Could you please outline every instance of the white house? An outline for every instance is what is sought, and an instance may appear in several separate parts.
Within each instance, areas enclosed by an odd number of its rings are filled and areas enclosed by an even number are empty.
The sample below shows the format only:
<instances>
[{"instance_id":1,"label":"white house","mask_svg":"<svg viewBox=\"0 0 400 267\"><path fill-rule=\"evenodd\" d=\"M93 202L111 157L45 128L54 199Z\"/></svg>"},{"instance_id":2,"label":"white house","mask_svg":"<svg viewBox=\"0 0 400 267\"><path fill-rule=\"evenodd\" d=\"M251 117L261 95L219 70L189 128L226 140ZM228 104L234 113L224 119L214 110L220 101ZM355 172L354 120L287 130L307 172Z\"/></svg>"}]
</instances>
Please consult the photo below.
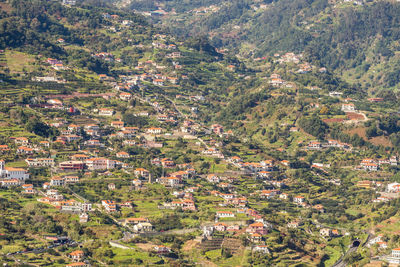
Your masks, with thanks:
<instances>
[{"instance_id":1,"label":"white house","mask_svg":"<svg viewBox=\"0 0 400 267\"><path fill-rule=\"evenodd\" d=\"M0 178L7 179L17 179L21 181L23 181L27 179L29 179L29 174L25 169L19 168L5 167L5 162L2 160L0 160Z\"/></svg>"},{"instance_id":2,"label":"white house","mask_svg":"<svg viewBox=\"0 0 400 267\"><path fill-rule=\"evenodd\" d=\"M152 128L148 128L146 131L147 133L154 134L161 134L163 130L162 128L150 127Z\"/></svg>"},{"instance_id":3,"label":"white house","mask_svg":"<svg viewBox=\"0 0 400 267\"><path fill-rule=\"evenodd\" d=\"M342 104L341 110L345 112L352 112L356 111L355 106L353 103L346 103Z\"/></svg>"},{"instance_id":4,"label":"white house","mask_svg":"<svg viewBox=\"0 0 400 267\"><path fill-rule=\"evenodd\" d=\"M382 239L383 235L381 234L377 236L376 237L371 239L368 243L368 247L370 247L370 246L383 241Z\"/></svg>"},{"instance_id":5,"label":"white house","mask_svg":"<svg viewBox=\"0 0 400 267\"><path fill-rule=\"evenodd\" d=\"M164 84L164 80L160 79L154 79L153 82L153 84L159 86L163 86Z\"/></svg>"},{"instance_id":6,"label":"white house","mask_svg":"<svg viewBox=\"0 0 400 267\"><path fill-rule=\"evenodd\" d=\"M400 183L394 182L396 183L391 183L387 185L387 191L390 192L396 193L400 192Z\"/></svg>"},{"instance_id":7,"label":"white house","mask_svg":"<svg viewBox=\"0 0 400 267\"><path fill-rule=\"evenodd\" d=\"M340 92L332 91L333 92L329 92L329 96L334 97L339 97L344 93Z\"/></svg>"},{"instance_id":8,"label":"white house","mask_svg":"<svg viewBox=\"0 0 400 267\"><path fill-rule=\"evenodd\" d=\"M386 258L387 261L391 264L400 264L400 247L398 248L392 249L392 251L391 256Z\"/></svg>"},{"instance_id":9,"label":"white house","mask_svg":"<svg viewBox=\"0 0 400 267\"><path fill-rule=\"evenodd\" d=\"M26 161L29 167L50 167L54 166L54 159L50 158L28 158L24 161Z\"/></svg>"},{"instance_id":10,"label":"white house","mask_svg":"<svg viewBox=\"0 0 400 267\"><path fill-rule=\"evenodd\" d=\"M112 109L102 108L100 109L99 110L99 115L104 116L111 116L115 113L114 112Z\"/></svg>"},{"instance_id":11,"label":"white house","mask_svg":"<svg viewBox=\"0 0 400 267\"><path fill-rule=\"evenodd\" d=\"M309 143L308 146L309 149L320 149L322 148L322 144L320 142L316 141L313 141Z\"/></svg>"},{"instance_id":12,"label":"white house","mask_svg":"<svg viewBox=\"0 0 400 267\"><path fill-rule=\"evenodd\" d=\"M104 158L90 158L85 161L87 168L91 170L101 170L114 169L115 167L115 161L113 160L108 159Z\"/></svg>"},{"instance_id":13,"label":"white house","mask_svg":"<svg viewBox=\"0 0 400 267\"><path fill-rule=\"evenodd\" d=\"M134 170L134 173L136 177L140 177L141 176L147 178L149 178L150 174L151 173L147 170L143 168L138 168Z\"/></svg>"},{"instance_id":14,"label":"white house","mask_svg":"<svg viewBox=\"0 0 400 267\"><path fill-rule=\"evenodd\" d=\"M108 213L109 212L115 212L117 210L117 206L115 202L110 200L102 200L102 205Z\"/></svg>"},{"instance_id":15,"label":"white house","mask_svg":"<svg viewBox=\"0 0 400 267\"><path fill-rule=\"evenodd\" d=\"M66 176L65 175L64 180L66 184L71 184L78 183L80 179L79 178L78 176Z\"/></svg>"},{"instance_id":16,"label":"white house","mask_svg":"<svg viewBox=\"0 0 400 267\"><path fill-rule=\"evenodd\" d=\"M216 213L216 217L221 218L230 218L235 217L234 213L229 211L217 211Z\"/></svg>"},{"instance_id":17,"label":"white house","mask_svg":"<svg viewBox=\"0 0 400 267\"><path fill-rule=\"evenodd\" d=\"M206 178L208 182L214 183L218 183L220 182L220 178L216 175L214 174L210 174L206 176L208 177Z\"/></svg>"},{"instance_id":18,"label":"white house","mask_svg":"<svg viewBox=\"0 0 400 267\"><path fill-rule=\"evenodd\" d=\"M52 179L51 177L50 184L52 186L62 186L66 183L65 182L64 178L58 177L53 177Z\"/></svg>"},{"instance_id":19,"label":"white house","mask_svg":"<svg viewBox=\"0 0 400 267\"><path fill-rule=\"evenodd\" d=\"M132 99L132 94L126 92L122 92L119 96L121 100L128 101Z\"/></svg>"},{"instance_id":20,"label":"white house","mask_svg":"<svg viewBox=\"0 0 400 267\"><path fill-rule=\"evenodd\" d=\"M61 2L65 5L72 5L70 6L75 5L76 5L76 0L64 0Z\"/></svg>"},{"instance_id":21,"label":"white house","mask_svg":"<svg viewBox=\"0 0 400 267\"><path fill-rule=\"evenodd\" d=\"M17 179L7 179L9 180L4 180L0 181L1 185L1 187L12 187L20 185L21 181Z\"/></svg>"},{"instance_id":22,"label":"white house","mask_svg":"<svg viewBox=\"0 0 400 267\"><path fill-rule=\"evenodd\" d=\"M269 254L269 251L267 246L265 245L258 245L254 247L253 246L253 251L256 252L262 253L265 254Z\"/></svg>"},{"instance_id":23,"label":"white house","mask_svg":"<svg viewBox=\"0 0 400 267\"><path fill-rule=\"evenodd\" d=\"M365 170L372 171L377 171L379 167L378 164L374 163L366 163L362 165Z\"/></svg>"},{"instance_id":24,"label":"white house","mask_svg":"<svg viewBox=\"0 0 400 267\"><path fill-rule=\"evenodd\" d=\"M180 179L176 177L161 177L161 178L157 180L162 184L166 186L174 187L178 187L181 183L181 179Z\"/></svg>"},{"instance_id":25,"label":"white house","mask_svg":"<svg viewBox=\"0 0 400 267\"><path fill-rule=\"evenodd\" d=\"M137 232L151 232L153 229L153 225L151 223L147 222L139 222L139 223L133 226L134 231Z\"/></svg>"},{"instance_id":26,"label":"white house","mask_svg":"<svg viewBox=\"0 0 400 267\"><path fill-rule=\"evenodd\" d=\"M167 247L163 245L159 245L154 247L154 251L160 254L169 253L171 251L170 248Z\"/></svg>"},{"instance_id":27,"label":"white house","mask_svg":"<svg viewBox=\"0 0 400 267\"><path fill-rule=\"evenodd\" d=\"M298 203L299 204L304 203L305 199L305 198L301 196L297 196L293 198L294 203Z\"/></svg>"}]
</instances>

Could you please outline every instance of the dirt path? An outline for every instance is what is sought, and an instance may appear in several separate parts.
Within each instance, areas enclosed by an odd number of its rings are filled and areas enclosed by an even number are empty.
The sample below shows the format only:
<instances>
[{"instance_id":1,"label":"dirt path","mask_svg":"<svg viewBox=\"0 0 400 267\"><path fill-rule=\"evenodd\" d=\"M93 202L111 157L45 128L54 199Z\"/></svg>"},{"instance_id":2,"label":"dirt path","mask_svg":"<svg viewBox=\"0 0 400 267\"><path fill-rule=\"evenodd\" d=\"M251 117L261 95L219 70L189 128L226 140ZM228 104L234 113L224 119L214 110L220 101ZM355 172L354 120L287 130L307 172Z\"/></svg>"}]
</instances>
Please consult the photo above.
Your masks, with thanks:
<instances>
[{"instance_id":1,"label":"dirt path","mask_svg":"<svg viewBox=\"0 0 400 267\"><path fill-rule=\"evenodd\" d=\"M194 240L190 240L188 241L183 245L182 250L186 252L189 251L190 251L198 244L200 243Z\"/></svg>"},{"instance_id":2,"label":"dirt path","mask_svg":"<svg viewBox=\"0 0 400 267\"><path fill-rule=\"evenodd\" d=\"M155 246L154 244L150 243L136 243L136 246L144 251L152 251L154 246Z\"/></svg>"},{"instance_id":3,"label":"dirt path","mask_svg":"<svg viewBox=\"0 0 400 267\"><path fill-rule=\"evenodd\" d=\"M209 267L218 267L218 265L212 262L205 259L199 261L200 266Z\"/></svg>"}]
</instances>

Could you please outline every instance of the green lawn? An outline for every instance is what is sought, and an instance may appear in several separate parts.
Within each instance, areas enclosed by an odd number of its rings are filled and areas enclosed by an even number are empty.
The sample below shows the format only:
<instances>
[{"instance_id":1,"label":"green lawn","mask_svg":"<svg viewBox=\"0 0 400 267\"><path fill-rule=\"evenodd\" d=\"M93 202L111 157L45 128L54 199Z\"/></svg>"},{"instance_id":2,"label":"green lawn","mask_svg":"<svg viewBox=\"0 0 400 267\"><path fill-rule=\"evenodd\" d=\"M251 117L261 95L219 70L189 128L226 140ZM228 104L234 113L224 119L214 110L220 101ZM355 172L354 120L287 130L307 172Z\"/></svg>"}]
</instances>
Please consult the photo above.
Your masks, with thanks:
<instances>
[{"instance_id":1,"label":"green lawn","mask_svg":"<svg viewBox=\"0 0 400 267\"><path fill-rule=\"evenodd\" d=\"M11 162L7 163L7 167L23 168L24 168L28 167L26 162L23 160L19 161Z\"/></svg>"},{"instance_id":2,"label":"green lawn","mask_svg":"<svg viewBox=\"0 0 400 267\"><path fill-rule=\"evenodd\" d=\"M35 61L35 60L34 56L24 53L16 51L11 50L7 50L5 51L5 55L7 62L7 66L10 70L11 73L22 72L24 69L29 72L34 70L36 66L32 66Z\"/></svg>"},{"instance_id":3,"label":"green lawn","mask_svg":"<svg viewBox=\"0 0 400 267\"><path fill-rule=\"evenodd\" d=\"M334 247L327 246L323 251L329 255L329 259L328 260L324 262L325 266L331 266L341 257L341 253L338 247L332 248Z\"/></svg>"},{"instance_id":4,"label":"green lawn","mask_svg":"<svg viewBox=\"0 0 400 267\"><path fill-rule=\"evenodd\" d=\"M143 265L151 265L155 263L156 262L160 261L160 258L156 256L154 257L150 256L149 253L140 251L135 249L131 250L126 250L118 248L112 248L112 250L115 255L112 259L114 263L115 264L121 266L133 266L130 264L135 263L135 259L139 259L143 261Z\"/></svg>"}]
</instances>

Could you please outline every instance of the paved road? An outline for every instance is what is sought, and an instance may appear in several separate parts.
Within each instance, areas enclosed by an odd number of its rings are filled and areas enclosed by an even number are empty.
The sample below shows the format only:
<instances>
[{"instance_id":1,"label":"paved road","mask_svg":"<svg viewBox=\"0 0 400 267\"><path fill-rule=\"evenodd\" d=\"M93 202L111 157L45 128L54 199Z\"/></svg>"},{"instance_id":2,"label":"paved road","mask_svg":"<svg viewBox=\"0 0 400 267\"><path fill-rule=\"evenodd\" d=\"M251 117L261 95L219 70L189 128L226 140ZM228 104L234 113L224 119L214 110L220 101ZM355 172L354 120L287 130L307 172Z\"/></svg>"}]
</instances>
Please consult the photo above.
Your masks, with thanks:
<instances>
[{"instance_id":1,"label":"paved road","mask_svg":"<svg viewBox=\"0 0 400 267\"><path fill-rule=\"evenodd\" d=\"M23 265L21 264L28 266L38 266L40 265L28 263L19 259L18 260L15 256L11 255L13 256L7 256L10 258L15 261L16 264L19 265Z\"/></svg>"},{"instance_id":2,"label":"paved road","mask_svg":"<svg viewBox=\"0 0 400 267\"><path fill-rule=\"evenodd\" d=\"M65 188L67 188L73 195L74 196L82 201L86 202L84 203L89 203L89 201L83 197L73 191L70 187L66 186Z\"/></svg>"},{"instance_id":3,"label":"paved road","mask_svg":"<svg viewBox=\"0 0 400 267\"><path fill-rule=\"evenodd\" d=\"M369 232L365 230L363 231L368 234L368 236L365 242L361 244L357 247L353 247L353 246L349 248L346 252L332 267L345 267L347 266L344 260L345 257L350 254L356 251L360 246L363 247L369 242L372 237L373 239L373 235Z\"/></svg>"},{"instance_id":4,"label":"paved road","mask_svg":"<svg viewBox=\"0 0 400 267\"><path fill-rule=\"evenodd\" d=\"M177 106L175 102L171 99L165 96L163 96L164 98L172 103L175 109L180 115L182 117L186 119L188 118ZM206 142L199 137L197 136L195 136L197 140L203 144L206 148L207 149L211 148L206 144ZM140 96L135 95L133 96L143 102L150 104L152 104L151 102L146 100L146 99L141 98Z\"/></svg>"},{"instance_id":5,"label":"paved road","mask_svg":"<svg viewBox=\"0 0 400 267\"><path fill-rule=\"evenodd\" d=\"M145 233L141 233L138 235L145 236L149 236L166 235L183 235L189 233L195 232L196 231L201 229L199 228L191 228L187 229L178 229L161 232L155 232Z\"/></svg>"},{"instance_id":6,"label":"paved road","mask_svg":"<svg viewBox=\"0 0 400 267\"><path fill-rule=\"evenodd\" d=\"M34 253L36 254L45 252L46 250L55 248L61 246L67 245L80 244L72 240L68 240L65 242L55 243L46 247L39 248L35 249L29 249L22 251L11 253L6 254L6 257L13 259L16 263L20 265L22 264L32 266L39 266L37 265L25 262L16 258L15 256L17 255L30 253Z\"/></svg>"},{"instance_id":7,"label":"paved road","mask_svg":"<svg viewBox=\"0 0 400 267\"><path fill-rule=\"evenodd\" d=\"M172 103L175 109L180 115L182 117L186 119L187 119L187 115L183 114L180 109L179 109L174 101L166 96L163 96L164 98Z\"/></svg>"},{"instance_id":8,"label":"paved road","mask_svg":"<svg viewBox=\"0 0 400 267\"><path fill-rule=\"evenodd\" d=\"M345 254L333 265L331 266L334 267L345 267L347 266L344 260L345 257L350 254L356 251L358 247L352 247L350 248L349 248Z\"/></svg>"}]
</instances>

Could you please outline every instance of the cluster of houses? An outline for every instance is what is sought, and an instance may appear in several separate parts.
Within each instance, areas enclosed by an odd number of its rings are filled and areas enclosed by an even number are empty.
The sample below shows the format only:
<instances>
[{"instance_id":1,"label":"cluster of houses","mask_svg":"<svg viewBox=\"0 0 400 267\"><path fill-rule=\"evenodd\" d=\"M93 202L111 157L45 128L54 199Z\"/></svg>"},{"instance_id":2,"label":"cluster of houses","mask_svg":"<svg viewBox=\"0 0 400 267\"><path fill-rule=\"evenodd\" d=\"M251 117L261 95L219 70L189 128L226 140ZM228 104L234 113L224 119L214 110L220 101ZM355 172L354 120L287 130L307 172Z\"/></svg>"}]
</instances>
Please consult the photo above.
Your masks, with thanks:
<instances>
[{"instance_id":1,"label":"cluster of houses","mask_svg":"<svg viewBox=\"0 0 400 267\"><path fill-rule=\"evenodd\" d=\"M43 195L43 197L37 199L38 202L44 203L52 206L56 208L61 212L70 213L81 214L80 218L81 222L87 222L88 218L88 214L87 213L92 211L93 207L92 203L77 201L73 199L65 199L64 195L63 195L56 189L51 189L49 184L44 184L43 188L48 190Z\"/></svg>"},{"instance_id":2,"label":"cluster of houses","mask_svg":"<svg viewBox=\"0 0 400 267\"><path fill-rule=\"evenodd\" d=\"M64 161L59 163L59 167L61 170L68 171L73 171L86 169L90 170L97 171L111 170L115 168L117 164L117 161L101 157L102 158L91 157L86 158L88 159L80 160Z\"/></svg>"},{"instance_id":3,"label":"cluster of houses","mask_svg":"<svg viewBox=\"0 0 400 267\"><path fill-rule=\"evenodd\" d=\"M352 148L353 147L349 144L335 140L331 139L324 142L316 141L312 141L308 143L307 148L311 150L319 150L325 148L338 148L347 150L351 150Z\"/></svg>"},{"instance_id":4,"label":"cluster of houses","mask_svg":"<svg viewBox=\"0 0 400 267\"><path fill-rule=\"evenodd\" d=\"M66 80L56 77L52 76L45 76L41 77L37 76L37 77L32 78L32 81L41 82L47 82L62 83L66 83Z\"/></svg>"},{"instance_id":5,"label":"cluster of houses","mask_svg":"<svg viewBox=\"0 0 400 267\"><path fill-rule=\"evenodd\" d=\"M144 72L143 74L139 74L122 77L120 77L122 81L118 83L114 83L114 88L121 91L131 90L135 85L142 85L143 82L148 82L158 86L163 86L168 84L170 85L174 85L178 84L179 80L184 78L183 76L179 78L178 76L171 75L160 73L152 73L155 71L160 71L166 68L165 67L157 64L150 60L145 62L139 62L135 69ZM170 54L169 53L168 57L173 58L180 58L180 52L174 52ZM182 67L177 63L174 65L176 69Z\"/></svg>"},{"instance_id":6,"label":"cluster of houses","mask_svg":"<svg viewBox=\"0 0 400 267\"><path fill-rule=\"evenodd\" d=\"M112 213L117 211L124 207L126 208L133 209L132 202L128 201L121 203L116 203L115 201L111 200L103 200L102 199L101 204L107 213Z\"/></svg>"},{"instance_id":7,"label":"cluster of houses","mask_svg":"<svg viewBox=\"0 0 400 267\"><path fill-rule=\"evenodd\" d=\"M46 61L46 63L50 64L53 69L58 70L66 70L67 68L63 63L61 60L50 58L49 57Z\"/></svg>"},{"instance_id":8,"label":"cluster of houses","mask_svg":"<svg viewBox=\"0 0 400 267\"><path fill-rule=\"evenodd\" d=\"M400 197L400 183L395 182L389 183L384 182L380 181L370 180L361 180L356 183L356 187L367 189L374 189L379 196L372 200L373 203L388 202L394 199L396 199Z\"/></svg>"},{"instance_id":9,"label":"cluster of houses","mask_svg":"<svg viewBox=\"0 0 400 267\"><path fill-rule=\"evenodd\" d=\"M102 52L94 54L93 53L92 57L97 58L103 60L107 62L111 62L115 61L120 63L123 61L119 58L115 58L113 54L105 52Z\"/></svg>"},{"instance_id":10,"label":"cluster of houses","mask_svg":"<svg viewBox=\"0 0 400 267\"><path fill-rule=\"evenodd\" d=\"M131 229L136 233L146 233L155 231L153 226L147 218L127 218L123 220L123 225L130 228Z\"/></svg>"},{"instance_id":11,"label":"cluster of houses","mask_svg":"<svg viewBox=\"0 0 400 267\"><path fill-rule=\"evenodd\" d=\"M318 67L312 65L308 62L303 61L303 54L296 54L292 52L288 52L283 55L281 55L278 53L274 54L274 57L279 58L276 60L280 63L292 63L297 64L299 68L296 71L296 73L301 74L305 74L310 72L317 68ZM318 72L321 73L326 73L327 69L324 67L320 67L322 68L318 68Z\"/></svg>"},{"instance_id":12,"label":"cluster of houses","mask_svg":"<svg viewBox=\"0 0 400 267\"><path fill-rule=\"evenodd\" d=\"M157 102L152 102L150 107L134 115L153 118L165 128L150 126L143 128L126 126L120 118L116 118L117 110L113 107L97 107L90 111L93 118L108 122L102 123L69 124L63 119L55 119L50 125L57 128L60 134L55 141L41 140L38 146L31 145L26 137L15 137L16 153L24 158L28 168L45 168L71 174L52 177L40 188L24 182L30 178L29 172L22 168L6 167L5 161L0 161L0 186L5 187L21 186L26 194L41 194L37 201L53 206L63 212L80 214L79 219L81 223L87 222L95 204L66 198L57 188L81 182L81 177L74 173L88 171L97 172L103 175L113 175L112 171L119 168L136 179L130 181L133 188L142 190L144 181L151 183L156 182L170 189L174 198L159 205L159 209L169 209L195 213L199 208L194 192L200 191L201 185L187 187L187 181L197 175L192 164L178 164L171 158L159 157L151 159L150 164L161 169L163 174L156 178L150 171L142 167L134 169L128 164L134 155L109 145L114 141L121 141L122 146L130 147L137 146L144 148L163 148L164 144L156 139L172 126L184 133L195 134L202 129L209 136L222 138L233 135L231 131L226 131L223 126L216 123L205 129L199 124L187 118L180 124L178 112L167 110ZM279 199L292 201L298 207L309 208L321 213L326 212L322 204L311 206L303 195L290 196L284 192L285 179L277 175L282 165L290 168L290 162L286 160L278 161L268 159L257 162L244 162L239 156L233 156L225 160L241 171L263 181L263 188L257 188L248 196L237 193L237 178L210 173L198 176L213 187L212 191L204 190L200 193L213 196L218 200L215 204L215 222L211 225L204 227L204 235L209 235L215 232L222 233L245 234L254 245L252 250L269 254L268 247L262 243L272 228L260 212L249 207L248 197L255 197L259 200ZM134 89L146 83L158 86L175 86L182 80L187 79L186 75L165 71L167 67L150 60L138 62L134 69L144 73L119 77L119 82L110 83L118 93L114 95L118 100L130 101L137 97L133 95ZM154 233L154 227L148 218L129 217L118 221L136 233ZM181 65L175 60L183 56L174 43L156 40L151 43L153 48L166 50L166 58L173 60L173 70L183 69ZM112 213L125 209L132 210L134 204L130 201L117 201L110 199L103 199L99 205L101 212ZM312 71L315 67L306 62L300 65L303 56L287 52L284 56L277 55L279 62L300 64L297 73L306 73ZM363 159L359 167L369 171L377 171L381 165L397 166L397 157L391 157L387 159ZM223 143L212 140L199 144L206 148L200 152L204 156L225 159L222 149ZM310 150L319 150L325 148L336 148L351 150L352 145L334 140L327 140L326 142L312 141L306 146ZM80 147L74 150L74 154L68 154L58 157L51 155L34 157L33 154L40 154L54 145ZM276 87L294 88L295 84L283 80L279 74L272 74L268 83ZM75 262L66 266L90 266L84 260L85 256L82 251L73 251L68 256ZM123 62L110 53L102 52L91 56L109 62ZM319 232L322 237L337 237L342 234L336 229L323 228ZM357 186L362 188L383 187L383 183L371 181L358 181ZM58 71L66 69L62 61L50 58L45 61ZM56 98L51 98L46 101L53 108L65 109L62 101ZM386 190L390 193L400 193L400 183L389 183ZM170 248L158 244L153 250L158 254L166 254L171 252ZM194 101L205 101L202 95L189 96L178 95L177 99L182 98ZM341 111L348 112L356 111L353 103L344 103ZM390 260L400 262L400 249L393 249ZM302 223L299 219L288 223L287 228L298 228ZM382 248L386 248L386 243L377 238L370 241L371 245L376 243ZM104 19L119 20L118 15L103 14ZM0 145L0 153L6 153L11 149L6 145ZM121 20L122 26L130 26L134 23L129 20ZM382 196L377 198L374 202L384 202L390 198ZM318 163L313 163L312 168L323 168L328 166ZM329 92L331 97L341 97L341 92ZM37 77L37 81L56 81L50 78ZM99 75L100 79L106 81L114 80L104 75ZM108 190L116 190L115 183L109 183ZM236 67L228 64L227 69L233 72ZM74 5L73 0L62 0L69 5ZM163 14L162 10L150 13ZM292 127L291 131L298 131L297 127ZM164 36L160 35L156 37L163 40ZM327 71L321 67L320 72ZM380 102L376 99L370 102ZM103 96L106 100L110 96Z\"/></svg>"},{"instance_id":13,"label":"cluster of houses","mask_svg":"<svg viewBox=\"0 0 400 267\"><path fill-rule=\"evenodd\" d=\"M189 13L198 14L205 14L217 12L220 8L219 6L215 5L211 5L209 6L205 6L196 8L192 10L188 11Z\"/></svg>"},{"instance_id":14,"label":"cluster of houses","mask_svg":"<svg viewBox=\"0 0 400 267\"><path fill-rule=\"evenodd\" d=\"M243 161L240 157L234 156L230 158L227 161L236 167L240 168L242 170L257 174L260 178L268 178L272 177L273 172L278 170L278 167L274 160L266 160L258 162L243 162Z\"/></svg>"},{"instance_id":15,"label":"cluster of houses","mask_svg":"<svg viewBox=\"0 0 400 267\"><path fill-rule=\"evenodd\" d=\"M302 54L297 55L291 52L288 52L283 55L275 54L274 55L274 56L279 58L278 61L278 62L283 63L293 63L297 64L301 61L302 57Z\"/></svg>"},{"instance_id":16,"label":"cluster of houses","mask_svg":"<svg viewBox=\"0 0 400 267\"><path fill-rule=\"evenodd\" d=\"M144 16L153 17L161 17L169 14L168 13L168 12L162 9L156 9L158 10L149 11L137 12Z\"/></svg>"},{"instance_id":17,"label":"cluster of houses","mask_svg":"<svg viewBox=\"0 0 400 267\"><path fill-rule=\"evenodd\" d=\"M271 225L259 216L254 216L256 215L251 213L255 210L249 209L246 215L253 216L253 223L240 224L240 221L217 221L212 225L207 225L203 227L203 236L206 237L212 236L212 234L216 232L221 233L246 234L249 241L255 243L256 246L262 244L266 236L271 228ZM225 218L235 218L234 213L229 211L217 211L216 215L218 219Z\"/></svg>"},{"instance_id":18,"label":"cluster of houses","mask_svg":"<svg viewBox=\"0 0 400 267\"><path fill-rule=\"evenodd\" d=\"M86 259L84 251L80 250L76 250L71 252L67 254L68 258L73 262L71 263L66 265L66 267L90 267L91 265L87 259Z\"/></svg>"},{"instance_id":19,"label":"cluster of houses","mask_svg":"<svg viewBox=\"0 0 400 267\"><path fill-rule=\"evenodd\" d=\"M398 248L396 248L392 249L391 254L387 256L383 257L382 258L382 259L387 261L388 263L393 264L399 265L400 263L400 247Z\"/></svg>"},{"instance_id":20,"label":"cluster of houses","mask_svg":"<svg viewBox=\"0 0 400 267\"><path fill-rule=\"evenodd\" d=\"M163 133L165 129L157 127L150 127L142 129L135 127L127 127L121 120L113 120L109 125L101 127L95 124L80 126L73 124L66 124L61 121L56 122L61 134L57 139L67 145L76 141L87 148L69 156L70 160L56 163L55 158L51 157L32 157L33 151L25 161L29 167L56 168L65 171L75 172L80 170L99 171L105 172L114 170L118 165L127 166L121 162L112 158L93 156L96 150L105 149L108 144L97 137L120 138L125 146L139 145L141 141L136 138L141 131L145 134L156 135ZM255 210L248 207L248 201L246 196L235 193L234 178L212 174L204 175L206 181L218 187L222 191L212 191L211 194L222 199L217 206L225 209L215 211L216 222L212 227L212 231L225 233L245 233L254 245L253 250L268 253L268 247L262 244L270 227L261 214ZM169 188L180 188L172 194L177 198L159 205L159 209L177 209L194 212L198 209L194 195L195 188L185 188L186 180L197 174L191 164L176 164L171 158L153 158L150 163L166 170L167 174L153 180L149 170L142 168L137 168L131 171L136 178L131 184L136 188L141 188L144 180L157 182ZM290 161L276 162L272 160L265 160L257 162L244 162L238 155L226 159L231 164L263 181L274 189L258 190L253 193L261 199L269 199L277 197L283 200L289 199L288 194L281 192L284 181L271 180L279 170L279 165L290 167ZM68 212L80 214L79 220L83 223L88 221L88 214L92 209L92 204L64 198L57 190L52 188L80 182L80 177L73 175L67 175L62 177L53 176L43 187L47 190L44 197L38 198L38 201L57 207L61 212ZM125 218L121 223L129 227L134 233L149 233L154 232L154 227L147 218ZM113 200L101 200L102 210L108 213L116 212L124 208L132 209L132 202L127 201L119 203ZM21 183L29 177L28 171L19 168L20 173L12 168L6 168L4 163L0 165L0 172L3 178L10 178L10 180L20 176ZM350 145L333 140L329 140L325 143L309 144L309 149L319 149L331 147L351 149ZM299 195L291 198L298 207L311 208L319 212L324 212L324 207L320 205L310 206L304 197ZM156 117L159 122L177 121L177 117L165 110L161 113L159 108ZM386 164L397 165L397 160L394 156L386 160L374 160L366 159L362 161L361 165L371 163L379 165ZM220 144L211 140L209 144L214 146L205 151L212 151L202 154L224 158L223 154L216 149ZM209 128L210 133L223 138L226 133L221 125L215 124ZM319 233L325 237L336 237L341 235L336 229L322 228ZM112 153L115 157L124 160L132 157L129 153L120 150ZM195 122L188 120L184 120L182 126L192 133L191 127L195 128ZM22 185L26 193L33 193L37 192L30 183ZM19 138L14 142L26 148L30 141L23 138ZM123 92L118 96L122 100L132 100L132 94ZM242 216L249 218L254 222L243 224L235 224L236 221L241 221ZM99 115L113 117L115 112L106 113L107 109L99 109ZM400 188L397 184L390 184L387 191L398 192ZM169 253L169 248L160 246L156 253ZM300 226L301 222L294 221L288 224L288 228ZM104 136L103 134L105 127L115 132ZM93 139L83 141L82 132ZM115 190L115 184L109 184L109 190ZM361 187L367 187L367 182L358 184ZM178 171L169 172L169 170L177 167ZM50 147L48 142L45 148ZM4 147L5 151L10 148Z\"/></svg>"},{"instance_id":21,"label":"cluster of houses","mask_svg":"<svg viewBox=\"0 0 400 267\"><path fill-rule=\"evenodd\" d=\"M321 228L320 231L320 235L324 237L337 237L341 236L341 233L336 229L325 228Z\"/></svg>"},{"instance_id":22,"label":"cluster of houses","mask_svg":"<svg viewBox=\"0 0 400 267\"><path fill-rule=\"evenodd\" d=\"M367 247L370 247L375 245L380 249L386 249L388 246L387 242L385 240L384 236L382 234L378 234L378 235L370 240L369 241L367 244Z\"/></svg>"},{"instance_id":23,"label":"cluster of houses","mask_svg":"<svg viewBox=\"0 0 400 267\"><path fill-rule=\"evenodd\" d=\"M283 80L279 74L272 74L268 82L271 85L275 87L282 87L291 88L295 88L295 84L291 82L286 82L288 81Z\"/></svg>"},{"instance_id":24,"label":"cluster of houses","mask_svg":"<svg viewBox=\"0 0 400 267\"><path fill-rule=\"evenodd\" d=\"M397 165L398 161L396 156L393 156L387 159L381 159L375 160L377 159L366 158L361 161L359 166L355 168L359 169L363 169L369 171L377 171L384 165L398 166Z\"/></svg>"}]
</instances>

